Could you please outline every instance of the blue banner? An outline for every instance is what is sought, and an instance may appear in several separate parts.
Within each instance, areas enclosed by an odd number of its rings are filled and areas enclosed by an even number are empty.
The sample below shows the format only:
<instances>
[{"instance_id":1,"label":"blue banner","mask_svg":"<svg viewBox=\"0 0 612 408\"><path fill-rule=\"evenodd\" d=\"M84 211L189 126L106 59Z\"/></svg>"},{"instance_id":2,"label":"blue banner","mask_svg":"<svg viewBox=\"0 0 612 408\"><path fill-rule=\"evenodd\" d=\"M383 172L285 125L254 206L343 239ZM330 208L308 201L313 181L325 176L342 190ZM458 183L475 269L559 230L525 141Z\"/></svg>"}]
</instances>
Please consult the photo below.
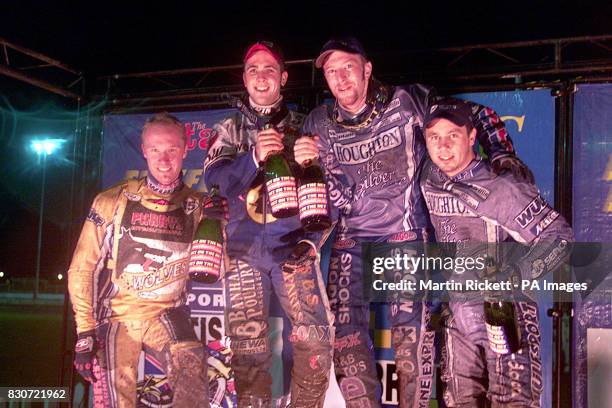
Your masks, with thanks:
<instances>
[{"instance_id":1,"label":"blue banner","mask_svg":"<svg viewBox=\"0 0 612 408\"><path fill-rule=\"evenodd\" d=\"M103 129L103 160L102 187L106 188L126 178L137 178L145 175L147 166L141 151L141 133L144 123L152 114L134 114L132 115L109 115L105 117ZM202 172L203 160L206 154L213 132L212 126L231 114L234 109L221 109L208 111L172 113L185 124L187 140L188 155L183 164L185 171L184 180L187 185L194 188L198 185Z\"/></svg>"},{"instance_id":2,"label":"blue banner","mask_svg":"<svg viewBox=\"0 0 612 408\"><path fill-rule=\"evenodd\" d=\"M612 84L585 84L578 85L574 98L573 149L573 226L576 240L584 242L612 242Z\"/></svg>"},{"instance_id":3,"label":"blue banner","mask_svg":"<svg viewBox=\"0 0 612 408\"><path fill-rule=\"evenodd\" d=\"M550 204L554 204L555 136L555 105L549 89L542 90L503 92L473 93L455 95L462 99L471 100L485 106L493 108L505 123L507 129L510 134L518 155L528 166L534 174L538 186L542 195Z\"/></svg>"},{"instance_id":4,"label":"blue banner","mask_svg":"<svg viewBox=\"0 0 612 408\"><path fill-rule=\"evenodd\" d=\"M507 129L510 134L518 156L525 162L532 171L541 194L549 204L554 205L555 138L555 103L549 88L543 90L481 93L469 93L456 95L461 98L471 100L485 106L493 108L505 123ZM553 306L552 295L547 296L543 293L539 293L537 301L539 308L539 312L541 335L541 351L544 388L542 398L542 407L552 407L552 389L553 377L552 373L553 355L553 321L548 317L547 312Z\"/></svg>"},{"instance_id":5,"label":"blue banner","mask_svg":"<svg viewBox=\"0 0 612 408\"><path fill-rule=\"evenodd\" d=\"M578 85L574 97L573 128L573 224L576 241L584 242L597 242L608 243L612 242L612 84L585 84ZM612 344L609 340L612 333L612 306L610 296L602 297L594 294L584 299L577 298L574 310L574 338L572 344L574 351L573 383L575 384L574 407L581 408L600 406L610 406L612 398L609 386ZM589 332L597 333L596 340L607 340L607 356L597 356L597 341L589 341Z\"/></svg>"}]
</instances>

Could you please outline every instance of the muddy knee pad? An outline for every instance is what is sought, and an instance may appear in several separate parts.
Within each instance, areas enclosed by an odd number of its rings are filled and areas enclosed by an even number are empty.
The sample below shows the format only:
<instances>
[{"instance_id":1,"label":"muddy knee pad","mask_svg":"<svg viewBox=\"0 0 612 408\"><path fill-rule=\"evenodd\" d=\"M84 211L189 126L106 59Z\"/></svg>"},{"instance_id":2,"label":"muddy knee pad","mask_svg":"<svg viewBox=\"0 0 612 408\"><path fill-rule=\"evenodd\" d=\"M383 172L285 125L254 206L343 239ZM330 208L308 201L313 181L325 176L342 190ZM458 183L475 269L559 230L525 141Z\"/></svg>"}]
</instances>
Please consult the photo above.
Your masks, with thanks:
<instances>
[{"instance_id":1,"label":"muddy knee pad","mask_svg":"<svg viewBox=\"0 0 612 408\"><path fill-rule=\"evenodd\" d=\"M324 342L313 339L306 339L302 341L297 341L293 340L294 364L292 372L291 391L291 407L299 408L303 407L310 408L322 407L329 381L329 375L332 363L332 346L329 341Z\"/></svg>"},{"instance_id":2,"label":"muddy knee pad","mask_svg":"<svg viewBox=\"0 0 612 408\"><path fill-rule=\"evenodd\" d=\"M203 344L197 340L189 315L189 309L185 306L169 309L161 316L159 320L165 330L167 337L162 353L166 364L166 373L173 391L173 407L208 407L208 384L206 355Z\"/></svg>"}]
</instances>

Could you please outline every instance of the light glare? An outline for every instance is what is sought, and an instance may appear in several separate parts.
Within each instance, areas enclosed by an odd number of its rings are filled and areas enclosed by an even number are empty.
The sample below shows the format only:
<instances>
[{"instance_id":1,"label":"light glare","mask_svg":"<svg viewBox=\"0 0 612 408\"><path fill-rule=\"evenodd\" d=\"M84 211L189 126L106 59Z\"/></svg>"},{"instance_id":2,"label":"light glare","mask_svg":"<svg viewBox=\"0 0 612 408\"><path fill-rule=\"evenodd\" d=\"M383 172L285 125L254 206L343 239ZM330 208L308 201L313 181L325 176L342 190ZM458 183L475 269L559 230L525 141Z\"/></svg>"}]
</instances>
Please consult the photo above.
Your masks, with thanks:
<instances>
[{"instance_id":1,"label":"light glare","mask_svg":"<svg viewBox=\"0 0 612 408\"><path fill-rule=\"evenodd\" d=\"M43 139L41 140L34 140L31 142L31 146L38 155L43 154L50 155L57 151L60 147L65 141L64 139Z\"/></svg>"}]
</instances>

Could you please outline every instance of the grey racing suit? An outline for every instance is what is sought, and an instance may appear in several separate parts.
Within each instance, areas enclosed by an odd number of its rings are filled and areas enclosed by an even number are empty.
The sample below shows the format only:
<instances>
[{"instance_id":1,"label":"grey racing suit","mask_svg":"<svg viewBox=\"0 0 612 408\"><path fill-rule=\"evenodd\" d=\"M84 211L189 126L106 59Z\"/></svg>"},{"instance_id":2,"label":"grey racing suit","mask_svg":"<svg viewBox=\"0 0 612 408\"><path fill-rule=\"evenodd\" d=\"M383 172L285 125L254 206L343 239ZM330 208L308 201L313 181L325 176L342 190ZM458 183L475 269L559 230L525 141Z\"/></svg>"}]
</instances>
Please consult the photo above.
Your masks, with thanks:
<instances>
[{"instance_id":1,"label":"grey racing suit","mask_svg":"<svg viewBox=\"0 0 612 408\"><path fill-rule=\"evenodd\" d=\"M572 235L571 229L561 215L547 204L534 185L515 178L511 173L495 174L486 162L479 158L472 161L464 171L450 179L428 159L421 175L421 186L435 231L436 239L441 243L454 242L455 257L493 256L497 264L524 279L536 279L559 266L568 253ZM480 407L491 406L524 407L539 407L542 388L542 364L540 354L540 334L537 304L518 291L514 293L515 312L521 335L519 352L512 354L496 354L489 346L484 322L482 292L450 291L450 312L445 321L445 344L442 360L444 390L443 394L446 405L450 407ZM511 241L528 245L517 255L513 255L507 244L490 245ZM463 280L468 273L454 271L453 280ZM482 274L474 271L472 278L483 278Z\"/></svg>"},{"instance_id":2,"label":"grey racing suit","mask_svg":"<svg viewBox=\"0 0 612 408\"><path fill-rule=\"evenodd\" d=\"M272 123L278 131L285 134L286 151L290 151L290 144L299 134L304 115L290 111L282 104L265 117L244 104L240 104L240 111L215 126L216 135L204 164L204 178L207 185L218 184L222 195L228 198L230 217L227 230L230 267L225 276L226 319L233 355L232 359L239 407L269 407L271 402L271 378L268 371L271 365L268 318L271 294L275 292L292 325L291 337L294 359L291 384L291 407L322 407L328 383L333 339L333 317L330 311L316 251L319 235L304 233L298 216L281 219L272 218L269 201L265 193L263 173L253 157L257 134L267 123ZM312 245L312 253L304 255L300 261L290 258L298 243L307 241ZM299 171L288 153L294 171Z\"/></svg>"},{"instance_id":3,"label":"grey racing suit","mask_svg":"<svg viewBox=\"0 0 612 408\"><path fill-rule=\"evenodd\" d=\"M305 134L319 135L319 158L325 174L331 201L340 212L339 226L331 256L328 286L328 294L335 318L337 340L335 346L334 361L337 379L348 407L380 407L381 386L377 378L372 341L369 334L369 302L363 291L363 270L360 256L363 242L383 242L416 241L426 239L427 211L418 184L417 174L426 154L422 131L424 114L434 99L432 89L418 84L402 87L387 87L371 81L369 90L375 94L373 108L365 113L369 117L356 121L337 106L321 105L311 112L304 123ZM424 302L404 300L397 304L391 304L392 344L395 352L399 386L399 402L401 407L428 407L433 380L432 359L433 332L428 327L429 310ZM480 142L491 158L514 154L511 142L499 117L491 109L473 104L473 121Z\"/></svg>"}]
</instances>

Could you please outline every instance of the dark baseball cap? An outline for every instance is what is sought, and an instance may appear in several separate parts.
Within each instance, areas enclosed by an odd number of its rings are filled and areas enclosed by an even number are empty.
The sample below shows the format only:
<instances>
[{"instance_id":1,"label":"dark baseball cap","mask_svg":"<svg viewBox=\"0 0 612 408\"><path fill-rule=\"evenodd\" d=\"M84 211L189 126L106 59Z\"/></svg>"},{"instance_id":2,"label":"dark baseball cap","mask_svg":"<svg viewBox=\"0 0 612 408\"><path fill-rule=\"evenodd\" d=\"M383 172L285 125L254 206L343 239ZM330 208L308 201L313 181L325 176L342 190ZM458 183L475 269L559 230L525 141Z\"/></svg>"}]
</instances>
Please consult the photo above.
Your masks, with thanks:
<instances>
[{"instance_id":1,"label":"dark baseball cap","mask_svg":"<svg viewBox=\"0 0 612 408\"><path fill-rule=\"evenodd\" d=\"M424 121L424 127L428 128L432 121L436 119L446 119L461 127L472 123L472 105L465 101L453 98L447 98L437 101L435 104L431 105L426 113Z\"/></svg>"},{"instance_id":2,"label":"dark baseball cap","mask_svg":"<svg viewBox=\"0 0 612 408\"><path fill-rule=\"evenodd\" d=\"M329 40L324 44L315 62L315 66L318 68L322 67L325 61L330 54L335 51L343 51L349 53L362 55L367 61L367 56L365 50L359 40L353 37L337 37Z\"/></svg>"},{"instance_id":3,"label":"dark baseball cap","mask_svg":"<svg viewBox=\"0 0 612 408\"><path fill-rule=\"evenodd\" d=\"M243 61L246 65L247 60L258 51L263 51L269 54L278 62L282 69L284 69L284 58L283 53L279 46L272 42L268 41L257 41L249 47L244 56Z\"/></svg>"}]
</instances>

